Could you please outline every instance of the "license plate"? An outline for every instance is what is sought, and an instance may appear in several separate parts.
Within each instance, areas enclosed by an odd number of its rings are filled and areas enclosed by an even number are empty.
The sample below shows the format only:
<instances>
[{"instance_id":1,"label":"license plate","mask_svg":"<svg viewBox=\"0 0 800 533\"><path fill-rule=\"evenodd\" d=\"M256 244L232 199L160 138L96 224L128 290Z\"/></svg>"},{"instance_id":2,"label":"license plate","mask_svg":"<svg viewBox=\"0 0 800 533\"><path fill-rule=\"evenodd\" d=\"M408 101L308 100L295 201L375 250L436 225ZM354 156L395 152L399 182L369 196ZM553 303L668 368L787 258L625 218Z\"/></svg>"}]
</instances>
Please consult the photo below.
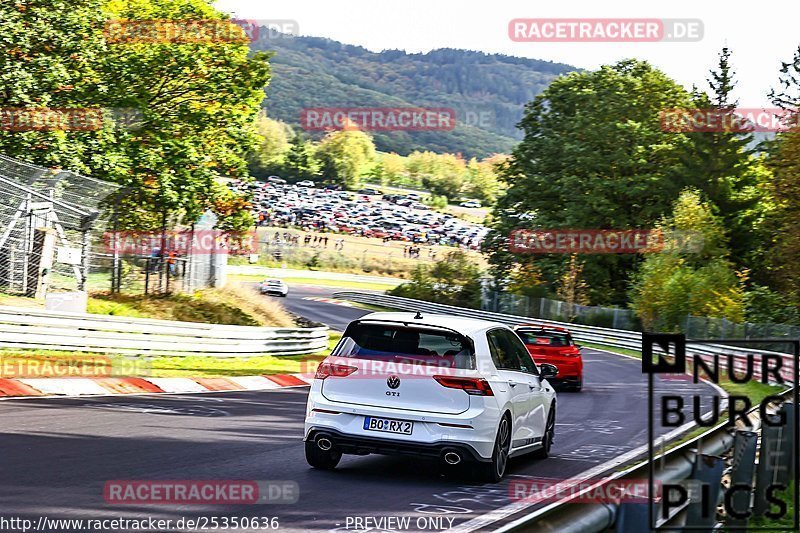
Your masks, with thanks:
<instances>
[{"instance_id":1,"label":"license plate","mask_svg":"<svg viewBox=\"0 0 800 533\"><path fill-rule=\"evenodd\" d=\"M404 421L371 417L365 417L364 428L366 430L378 431L391 433L404 434L408 435L412 434L413 426L413 422Z\"/></svg>"}]
</instances>

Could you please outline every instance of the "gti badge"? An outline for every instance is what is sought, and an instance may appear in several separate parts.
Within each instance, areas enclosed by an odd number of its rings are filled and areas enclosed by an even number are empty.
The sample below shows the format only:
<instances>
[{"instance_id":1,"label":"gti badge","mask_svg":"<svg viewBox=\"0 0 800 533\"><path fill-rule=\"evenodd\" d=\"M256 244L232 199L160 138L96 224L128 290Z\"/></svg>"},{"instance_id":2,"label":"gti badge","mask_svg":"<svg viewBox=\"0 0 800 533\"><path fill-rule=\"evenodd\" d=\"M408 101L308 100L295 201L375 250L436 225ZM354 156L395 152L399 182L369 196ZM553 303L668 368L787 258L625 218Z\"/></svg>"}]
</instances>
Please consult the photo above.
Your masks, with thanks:
<instances>
[{"instance_id":1,"label":"gti badge","mask_svg":"<svg viewBox=\"0 0 800 533\"><path fill-rule=\"evenodd\" d=\"M400 380L397 376L393 375L387 379L387 384L389 388L393 389L397 389L400 385Z\"/></svg>"}]
</instances>

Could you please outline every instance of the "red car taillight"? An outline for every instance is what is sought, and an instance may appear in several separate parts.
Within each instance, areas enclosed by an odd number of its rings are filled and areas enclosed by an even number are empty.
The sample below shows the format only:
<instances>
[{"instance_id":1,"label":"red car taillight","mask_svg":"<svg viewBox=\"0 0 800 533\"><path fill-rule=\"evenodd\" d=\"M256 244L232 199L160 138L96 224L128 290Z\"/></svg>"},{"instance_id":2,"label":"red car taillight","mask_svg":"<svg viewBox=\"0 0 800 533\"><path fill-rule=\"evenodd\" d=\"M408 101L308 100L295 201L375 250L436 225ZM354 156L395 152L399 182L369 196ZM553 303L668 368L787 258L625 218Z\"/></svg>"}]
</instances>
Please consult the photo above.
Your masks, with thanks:
<instances>
[{"instance_id":1,"label":"red car taillight","mask_svg":"<svg viewBox=\"0 0 800 533\"><path fill-rule=\"evenodd\" d=\"M467 394L483 396L494 396L493 392L487 380L480 378L454 377L447 376L437 375L432 377L440 384L445 387L464 390Z\"/></svg>"},{"instance_id":2,"label":"red car taillight","mask_svg":"<svg viewBox=\"0 0 800 533\"><path fill-rule=\"evenodd\" d=\"M341 364L337 364L322 362L318 367L314 378L323 380L329 377L344 377L348 376L356 371L357 367Z\"/></svg>"},{"instance_id":3,"label":"red car taillight","mask_svg":"<svg viewBox=\"0 0 800 533\"><path fill-rule=\"evenodd\" d=\"M575 347L571 349L566 351L561 355L570 356L580 356L581 352L579 348Z\"/></svg>"}]
</instances>

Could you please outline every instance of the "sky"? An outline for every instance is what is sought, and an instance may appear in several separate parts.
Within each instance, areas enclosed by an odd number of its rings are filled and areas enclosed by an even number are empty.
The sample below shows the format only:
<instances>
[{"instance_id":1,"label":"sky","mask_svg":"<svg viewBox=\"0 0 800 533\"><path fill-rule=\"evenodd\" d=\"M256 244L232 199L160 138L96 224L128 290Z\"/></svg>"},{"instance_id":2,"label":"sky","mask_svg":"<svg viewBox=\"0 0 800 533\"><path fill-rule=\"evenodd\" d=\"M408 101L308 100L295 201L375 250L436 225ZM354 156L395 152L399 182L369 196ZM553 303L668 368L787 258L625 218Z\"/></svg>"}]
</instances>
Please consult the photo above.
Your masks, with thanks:
<instances>
[{"instance_id":1,"label":"sky","mask_svg":"<svg viewBox=\"0 0 800 533\"><path fill-rule=\"evenodd\" d=\"M707 90L708 71L716 65L719 51L725 45L733 50L732 62L739 84L734 94L743 108L769 106L768 91L777 86L780 63L790 61L800 42L797 22L800 18L800 1L725 2L718 0L627 1L552 0L546 3L534 0L460 0L218 0L215 7L238 18L267 20L286 19L296 21L301 35L326 37L349 44L360 45L370 50L401 49L411 52L425 52L438 48L457 48L562 62L586 69L592 69L630 57L647 60L689 89L694 84ZM696 42L581 43L577 42L513 42L508 35L508 22L517 18L566 18L575 19L620 18L699 19L703 25L703 38Z\"/></svg>"}]
</instances>

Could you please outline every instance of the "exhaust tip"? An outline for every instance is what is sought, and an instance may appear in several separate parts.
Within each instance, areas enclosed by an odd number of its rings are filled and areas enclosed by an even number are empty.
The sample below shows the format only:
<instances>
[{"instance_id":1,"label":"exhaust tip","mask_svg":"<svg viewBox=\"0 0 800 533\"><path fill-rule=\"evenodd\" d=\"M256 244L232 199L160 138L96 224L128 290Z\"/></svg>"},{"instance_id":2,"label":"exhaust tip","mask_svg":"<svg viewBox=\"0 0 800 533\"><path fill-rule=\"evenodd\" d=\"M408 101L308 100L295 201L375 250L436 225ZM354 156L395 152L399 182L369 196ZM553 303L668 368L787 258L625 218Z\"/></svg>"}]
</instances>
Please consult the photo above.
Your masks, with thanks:
<instances>
[{"instance_id":1,"label":"exhaust tip","mask_svg":"<svg viewBox=\"0 0 800 533\"><path fill-rule=\"evenodd\" d=\"M450 465L458 465L461 461L461 456L457 453L453 451L449 451L444 454L443 458L446 463Z\"/></svg>"},{"instance_id":2,"label":"exhaust tip","mask_svg":"<svg viewBox=\"0 0 800 533\"><path fill-rule=\"evenodd\" d=\"M317 447L318 446L321 450L326 451L330 450L333 446L333 444L329 439L324 437L321 437L316 440Z\"/></svg>"}]
</instances>

